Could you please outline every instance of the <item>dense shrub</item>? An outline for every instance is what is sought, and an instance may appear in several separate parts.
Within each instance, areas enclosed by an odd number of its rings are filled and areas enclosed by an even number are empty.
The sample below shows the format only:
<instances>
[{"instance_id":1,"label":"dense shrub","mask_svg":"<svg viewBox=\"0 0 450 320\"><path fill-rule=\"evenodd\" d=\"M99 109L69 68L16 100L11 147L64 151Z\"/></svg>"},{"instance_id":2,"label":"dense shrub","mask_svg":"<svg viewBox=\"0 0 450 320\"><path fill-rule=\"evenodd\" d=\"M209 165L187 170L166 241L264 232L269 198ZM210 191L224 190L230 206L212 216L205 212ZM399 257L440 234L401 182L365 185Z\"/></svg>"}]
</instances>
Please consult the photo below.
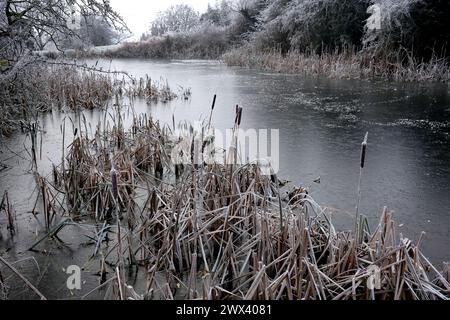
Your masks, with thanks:
<instances>
[{"instance_id":1,"label":"dense shrub","mask_svg":"<svg viewBox=\"0 0 450 320\"><path fill-rule=\"evenodd\" d=\"M160 37L152 37L146 40L137 42L130 42L125 44L117 49L104 53L108 57L131 58L171 59L218 59L230 47L230 43L223 28L209 25L207 26L200 26L191 32L168 35Z\"/></svg>"},{"instance_id":2,"label":"dense shrub","mask_svg":"<svg viewBox=\"0 0 450 320\"><path fill-rule=\"evenodd\" d=\"M428 61L436 56L449 58L449 54L446 49L450 39L450 22L448 18L450 15L450 2L447 0L374 0L372 3L380 7L382 18L381 30L377 32L366 32L364 41L368 50L372 51L375 57L385 58L391 56L396 56L400 53L405 57L411 56Z\"/></svg>"},{"instance_id":3,"label":"dense shrub","mask_svg":"<svg viewBox=\"0 0 450 320\"><path fill-rule=\"evenodd\" d=\"M361 46L364 29L364 21L368 18L367 9L369 5L369 0L304 0L300 1L290 0L274 0L260 15L261 30L255 34L253 38L256 46L263 48L272 48L277 46L284 51L292 50L303 51L312 49L316 52L326 51L331 52L348 45Z\"/></svg>"}]
</instances>

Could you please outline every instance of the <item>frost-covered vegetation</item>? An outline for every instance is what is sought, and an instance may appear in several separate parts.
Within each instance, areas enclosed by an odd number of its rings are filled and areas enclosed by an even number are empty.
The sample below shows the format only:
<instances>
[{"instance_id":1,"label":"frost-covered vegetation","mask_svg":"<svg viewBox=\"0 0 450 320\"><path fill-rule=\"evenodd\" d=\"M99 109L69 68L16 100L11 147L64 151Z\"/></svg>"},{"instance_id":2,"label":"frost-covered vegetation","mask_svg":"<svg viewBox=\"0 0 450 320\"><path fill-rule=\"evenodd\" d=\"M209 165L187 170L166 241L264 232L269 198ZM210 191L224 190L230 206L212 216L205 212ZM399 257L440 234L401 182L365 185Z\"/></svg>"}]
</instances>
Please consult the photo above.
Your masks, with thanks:
<instances>
[{"instance_id":1,"label":"frost-covered vegetation","mask_svg":"<svg viewBox=\"0 0 450 320\"><path fill-rule=\"evenodd\" d=\"M77 73L73 69L61 68L57 69L52 61L52 66L42 57L36 54L37 50L42 50L50 46L60 49L76 42L81 43L101 44L112 39L115 35L127 30L126 25L118 13L113 10L107 1L91 0L87 2L82 0L45 1L25 0L0 0L0 135L8 133L21 118L29 119L31 115L44 108L48 108L51 102L60 97L55 91L54 84L64 91L67 99L68 85L73 88L78 100L83 99L90 94L89 101L99 101L105 98L104 78L97 75L90 77L69 77ZM91 85L88 91L81 88L86 84ZM98 91L95 85L102 86ZM90 27L95 26L95 31ZM76 68L75 64L71 66Z\"/></svg>"},{"instance_id":2,"label":"frost-covered vegetation","mask_svg":"<svg viewBox=\"0 0 450 320\"><path fill-rule=\"evenodd\" d=\"M184 59L217 59L222 55L230 48L232 44L227 37L225 28L217 26L210 26L207 32L200 32L178 33L157 37L144 37L145 39L138 42L128 42L117 48L103 53L106 57L117 58L131 58Z\"/></svg>"},{"instance_id":3,"label":"frost-covered vegetation","mask_svg":"<svg viewBox=\"0 0 450 320\"><path fill-rule=\"evenodd\" d=\"M158 58L220 58L225 53L224 60L229 64L287 71L320 73L325 72L332 76L353 77L367 77L378 76L401 80L432 80L449 81L448 64L449 53L446 49L450 33L450 3L446 0L242 0L224 1L208 8L204 15L197 15L187 6L172 8L160 14L148 34L143 35L141 41L127 44L115 52L109 52L108 56ZM175 27L164 26L160 21L167 21L170 16L173 22L175 11L181 16L182 11L192 19L177 19L189 22Z\"/></svg>"},{"instance_id":4,"label":"frost-covered vegetation","mask_svg":"<svg viewBox=\"0 0 450 320\"><path fill-rule=\"evenodd\" d=\"M126 43L121 47L105 53L107 57L134 58L160 58L191 59L195 58L208 59L217 59L232 47L239 43L239 38L248 30L239 25L239 17L234 10L231 2L223 1L215 6L209 6L207 12L203 14L196 13L189 5L179 5L170 7L166 11L159 13L158 17L150 23L150 28L148 33L142 35L140 42L130 42Z\"/></svg>"}]
</instances>

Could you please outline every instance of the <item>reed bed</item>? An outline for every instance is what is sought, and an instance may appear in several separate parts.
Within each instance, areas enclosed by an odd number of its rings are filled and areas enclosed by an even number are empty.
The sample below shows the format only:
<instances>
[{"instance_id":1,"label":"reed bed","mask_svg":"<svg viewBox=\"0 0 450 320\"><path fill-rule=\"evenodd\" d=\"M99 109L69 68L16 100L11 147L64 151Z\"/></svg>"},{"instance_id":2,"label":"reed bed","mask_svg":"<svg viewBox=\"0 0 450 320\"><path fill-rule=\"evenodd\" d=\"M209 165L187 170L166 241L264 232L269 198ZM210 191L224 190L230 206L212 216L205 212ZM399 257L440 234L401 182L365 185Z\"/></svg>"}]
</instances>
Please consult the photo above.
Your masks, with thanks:
<instances>
[{"instance_id":1,"label":"reed bed","mask_svg":"<svg viewBox=\"0 0 450 320\"><path fill-rule=\"evenodd\" d=\"M120 78L120 73L112 72L100 73L96 70L85 69L81 69L71 66L62 66L58 65L49 67L51 72L44 73L39 81L47 84L45 94L49 99L49 105L72 110L93 109L106 107L110 99L118 97L137 98L145 99L149 102L168 102L178 97L171 89L167 82L162 79L159 81L154 81L149 77L136 79L124 74Z\"/></svg>"},{"instance_id":2,"label":"reed bed","mask_svg":"<svg viewBox=\"0 0 450 320\"><path fill-rule=\"evenodd\" d=\"M126 91L129 97L146 99L149 103L152 102L156 102L160 101L164 103L168 102L178 97L178 95L173 92L168 84L167 80L162 79L158 82L159 81L153 81L148 75L144 78L142 77L137 80L132 78L131 86L128 87ZM182 89L181 95L186 98L186 95L190 95L190 91Z\"/></svg>"},{"instance_id":3,"label":"reed bed","mask_svg":"<svg viewBox=\"0 0 450 320\"><path fill-rule=\"evenodd\" d=\"M300 73L315 76L325 76L338 79L380 79L409 82L418 82L431 81L448 83L450 79L450 67L447 59L443 58L433 57L428 61L421 61L410 55L402 58L398 55L381 58L375 58L369 53L348 49L343 52L321 53L310 52L302 53L293 51L286 54L277 51L261 52L249 46L229 51L222 56L226 65L260 69L284 73Z\"/></svg>"},{"instance_id":4,"label":"reed bed","mask_svg":"<svg viewBox=\"0 0 450 320\"><path fill-rule=\"evenodd\" d=\"M60 61L49 63L42 63L27 67L13 81L0 88L0 125L0 135L8 135L23 121L33 121L40 112L47 112L55 109L65 111L77 111L85 109L90 110L100 108L106 108L112 99L118 100L124 98L131 100L136 98L145 99L149 104L159 102L166 103L179 97L183 99L190 96L190 89L181 89L176 94L165 79L153 80L148 76L136 79L124 73L103 70L95 66L78 65Z\"/></svg>"},{"instance_id":5,"label":"reed bed","mask_svg":"<svg viewBox=\"0 0 450 320\"><path fill-rule=\"evenodd\" d=\"M366 218L358 212L356 230L336 232L329 215L309 195L306 188L284 185L275 174L264 176L261 163L237 164L237 137L227 151L225 163L173 164L173 151L181 140L190 142L190 154L177 156L194 159L197 139L202 147L213 143L210 135L211 123L206 120L200 131L185 123L170 127L162 125L146 115L134 116L131 128L125 131L119 109L111 125L99 124L95 136L89 138L86 132L77 131L60 165L54 167L52 182L41 179L41 196L46 195L47 207L69 217L73 224L80 217L89 217L99 226L91 259L100 265L100 288L107 287L105 299L205 299L259 300L274 299L299 300L357 300L361 299L400 300L447 300L450 296L449 270L437 270L420 250L420 241L416 244L396 232L392 215L386 208L382 213L377 227L371 231ZM125 271L135 268L146 274L146 290L137 293L128 283ZM49 214L49 235L35 243L33 248L62 230L68 220L56 224ZM243 109L237 106L234 128L238 129L241 123ZM105 238L110 239L108 246L102 244Z\"/></svg>"}]
</instances>

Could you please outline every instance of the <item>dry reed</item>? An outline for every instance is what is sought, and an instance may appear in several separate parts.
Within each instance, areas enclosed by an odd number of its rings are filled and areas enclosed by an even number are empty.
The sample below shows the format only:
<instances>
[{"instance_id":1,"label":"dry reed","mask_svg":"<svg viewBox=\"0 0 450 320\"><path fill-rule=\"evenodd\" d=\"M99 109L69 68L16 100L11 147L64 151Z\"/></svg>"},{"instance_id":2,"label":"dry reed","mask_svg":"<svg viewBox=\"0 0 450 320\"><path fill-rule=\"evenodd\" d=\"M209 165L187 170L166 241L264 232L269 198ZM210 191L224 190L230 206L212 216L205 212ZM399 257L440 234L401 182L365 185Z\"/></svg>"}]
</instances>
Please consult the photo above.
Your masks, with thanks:
<instances>
[{"instance_id":1,"label":"dry reed","mask_svg":"<svg viewBox=\"0 0 450 320\"><path fill-rule=\"evenodd\" d=\"M131 129L126 132L118 115L111 126L103 124L91 140L81 132L75 136L63 161L55 170L57 185L49 186L52 206L60 206L60 212L77 217L81 215L95 219L103 225L96 237L93 259L101 252L101 287L108 286L106 298L125 299L246 299L251 300L274 299L303 300L345 299L449 299L450 290L447 274L436 269L412 241L402 236L397 237L391 213L386 208L375 231L370 231L365 217L359 218L356 232L337 232L325 211L308 194L304 188L295 187L284 197L277 177L263 175L258 162L239 166L236 162L236 148L228 151L229 161L224 164L183 164L183 169L177 172L171 160L171 152L179 140L172 128L161 125L146 115L134 116ZM144 269L147 276L147 290L138 294L126 282L124 271L127 265ZM200 139L203 146L209 139L204 133L210 126L210 121L206 121L203 129L199 133L185 123L180 125L188 141ZM115 232L117 236L112 246L104 247L103 240L109 232ZM242 120L242 108L236 107L235 126L237 130ZM105 269L109 267L113 276L107 280ZM196 151L192 141L191 160ZM370 284L376 276L375 286ZM361 168L366 160L362 157Z\"/></svg>"},{"instance_id":2,"label":"dry reed","mask_svg":"<svg viewBox=\"0 0 450 320\"><path fill-rule=\"evenodd\" d=\"M421 61L409 55L405 59L397 56L381 59L375 59L368 53L348 49L343 52L322 53L308 52L304 53L298 52L290 52L284 55L278 51L261 52L251 47L245 47L229 51L223 55L224 62L230 66L238 66L284 73L298 73L313 76L325 76L338 79L380 79L410 82L424 82L431 81L448 83L450 79L450 66L447 59L434 57L427 61Z\"/></svg>"},{"instance_id":3,"label":"dry reed","mask_svg":"<svg viewBox=\"0 0 450 320\"><path fill-rule=\"evenodd\" d=\"M177 98L189 99L191 93L190 89L181 88L178 94L173 91L164 79L155 81L148 77L136 79L124 74L112 71L102 71L100 68L74 65L60 61L49 64L37 64L26 69L7 85L0 88L0 135L10 134L19 124L23 129L23 122L33 122L39 112L51 111L52 109L74 111L89 109L105 108L112 99L118 100L124 98L131 100L138 98L146 99L148 103L160 102L165 103Z\"/></svg>"}]
</instances>

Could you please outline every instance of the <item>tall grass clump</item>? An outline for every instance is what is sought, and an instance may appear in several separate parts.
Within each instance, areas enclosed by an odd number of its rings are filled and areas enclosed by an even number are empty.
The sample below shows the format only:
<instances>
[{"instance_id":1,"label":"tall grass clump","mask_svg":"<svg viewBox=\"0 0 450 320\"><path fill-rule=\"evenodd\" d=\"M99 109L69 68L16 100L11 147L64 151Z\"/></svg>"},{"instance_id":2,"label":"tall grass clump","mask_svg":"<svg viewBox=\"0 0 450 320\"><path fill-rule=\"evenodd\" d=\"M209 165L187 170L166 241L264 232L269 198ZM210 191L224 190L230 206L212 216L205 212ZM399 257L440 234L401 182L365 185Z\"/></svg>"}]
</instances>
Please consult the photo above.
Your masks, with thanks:
<instances>
[{"instance_id":1,"label":"tall grass clump","mask_svg":"<svg viewBox=\"0 0 450 320\"><path fill-rule=\"evenodd\" d=\"M416 82L429 81L442 82L446 83L450 81L450 64L447 59L435 57L428 61L420 61L409 54L406 59L399 56L394 60L386 60L378 61L365 52L358 51L350 47L340 52L318 54L310 51L306 52L291 51L284 54L278 50L260 51L248 44L244 47L234 49L224 54L222 58L227 65L285 73L305 74L311 76L324 76L339 79L382 79L396 81Z\"/></svg>"}]
</instances>

